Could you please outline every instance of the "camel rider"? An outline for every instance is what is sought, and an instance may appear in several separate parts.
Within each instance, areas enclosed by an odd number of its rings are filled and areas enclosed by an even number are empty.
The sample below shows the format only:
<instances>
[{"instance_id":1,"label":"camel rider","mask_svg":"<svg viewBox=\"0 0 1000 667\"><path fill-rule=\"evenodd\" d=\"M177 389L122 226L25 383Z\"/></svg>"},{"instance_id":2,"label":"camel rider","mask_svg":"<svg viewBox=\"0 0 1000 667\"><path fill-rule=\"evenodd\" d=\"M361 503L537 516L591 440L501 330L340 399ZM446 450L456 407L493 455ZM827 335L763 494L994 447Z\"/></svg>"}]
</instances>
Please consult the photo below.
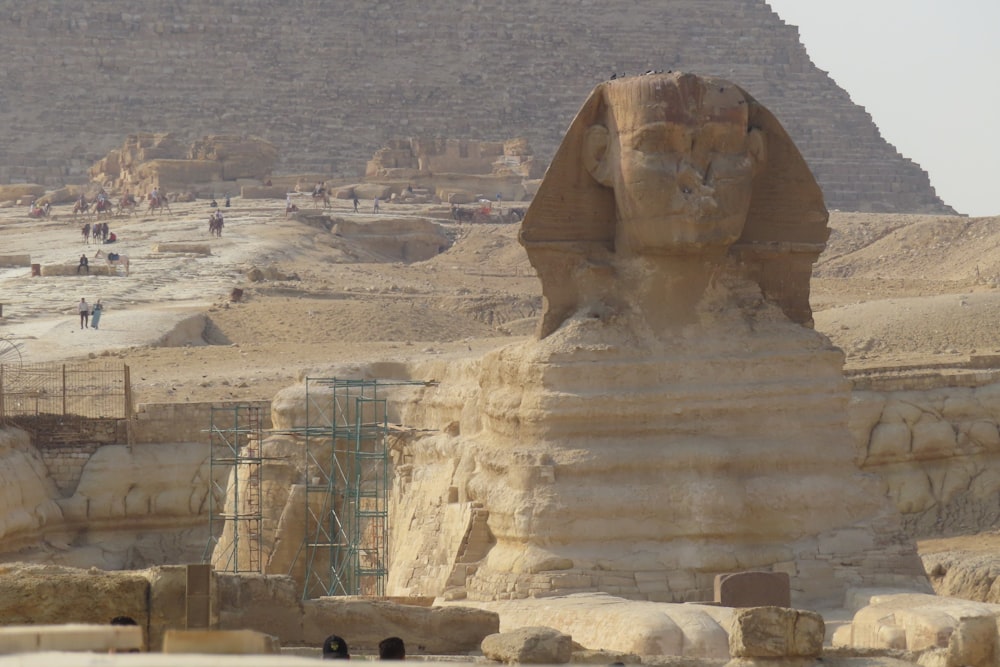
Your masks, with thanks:
<instances>
[{"instance_id":1,"label":"camel rider","mask_svg":"<svg viewBox=\"0 0 1000 667\"><path fill-rule=\"evenodd\" d=\"M158 187L154 187L152 191L151 196L152 202L156 205L160 204L159 203L159 194Z\"/></svg>"}]
</instances>

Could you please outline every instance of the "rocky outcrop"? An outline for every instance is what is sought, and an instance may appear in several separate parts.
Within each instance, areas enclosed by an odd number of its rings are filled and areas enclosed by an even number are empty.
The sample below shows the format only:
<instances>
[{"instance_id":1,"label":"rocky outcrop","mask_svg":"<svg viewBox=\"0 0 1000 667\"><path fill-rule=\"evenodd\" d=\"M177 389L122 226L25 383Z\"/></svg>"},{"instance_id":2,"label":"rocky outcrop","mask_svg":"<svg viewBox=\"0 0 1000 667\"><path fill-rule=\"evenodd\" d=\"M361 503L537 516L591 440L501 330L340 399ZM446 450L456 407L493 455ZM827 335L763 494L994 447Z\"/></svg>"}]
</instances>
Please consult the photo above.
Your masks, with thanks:
<instances>
[{"instance_id":1,"label":"rocky outcrop","mask_svg":"<svg viewBox=\"0 0 1000 667\"><path fill-rule=\"evenodd\" d=\"M144 196L156 188L167 193L196 189L213 183L243 179L265 180L271 173L278 158L276 147L264 140L236 135L216 135L202 137L189 145L179 141L171 134L144 133L128 136L123 145L95 163L89 170L90 179L110 188Z\"/></svg>"},{"instance_id":2,"label":"rocky outcrop","mask_svg":"<svg viewBox=\"0 0 1000 667\"><path fill-rule=\"evenodd\" d=\"M573 644L571 637L551 628L540 626L522 627L508 632L489 635L482 640L481 648L485 657L499 662L511 664L563 664L571 661Z\"/></svg>"},{"instance_id":3,"label":"rocky outcrop","mask_svg":"<svg viewBox=\"0 0 1000 667\"><path fill-rule=\"evenodd\" d=\"M887 482L890 495L901 513L907 533L920 537L949 533L972 532L992 528L1000 518L1000 475L997 471L997 462L1000 457L1000 412L997 408L1000 384L987 384L979 387L945 387L922 391L857 391L853 393L850 409L850 426L856 444L855 460L862 469L877 474Z\"/></svg>"},{"instance_id":4,"label":"rocky outcrop","mask_svg":"<svg viewBox=\"0 0 1000 667\"><path fill-rule=\"evenodd\" d=\"M855 613L851 623L838 629L833 638L833 645L860 648L903 649L916 652L927 651L920 659L920 664L926 666L995 665L997 641L997 621L1000 616L1000 606L929 595L888 594L873 596L868 604Z\"/></svg>"}]
</instances>

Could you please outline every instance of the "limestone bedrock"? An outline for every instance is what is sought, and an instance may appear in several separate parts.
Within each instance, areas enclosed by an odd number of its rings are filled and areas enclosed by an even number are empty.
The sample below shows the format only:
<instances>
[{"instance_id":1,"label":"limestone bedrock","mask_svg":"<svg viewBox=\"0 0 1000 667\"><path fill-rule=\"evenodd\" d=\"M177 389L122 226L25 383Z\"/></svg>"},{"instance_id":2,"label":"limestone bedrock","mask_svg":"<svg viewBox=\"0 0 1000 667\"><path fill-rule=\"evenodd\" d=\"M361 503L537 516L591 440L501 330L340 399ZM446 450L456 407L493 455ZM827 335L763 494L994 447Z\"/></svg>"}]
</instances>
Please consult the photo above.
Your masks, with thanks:
<instances>
[{"instance_id":1,"label":"limestone bedrock","mask_svg":"<svg viewBox=\"0 0 1000 667\"><path fill-rule=\"evenodd\" d=\"M928 589L915 549L902 535L900 517L879 478L859 472L847 420L849 388L842 375L843 354L812 328L808 298L811 266L825 244L827 215L821 192L797 150L774 117L745 91L724 80L671 72L614 80L597 86L569 129L522 224L520 238L541 280L546 305L536 339L501 348L472 363L413 365L410 376L440 379L439 386L410 391L397 405L402 423L435 431L408 443L410 473L397 479L390 593L434 595L449 587L453 597L488 600L596 590L653 601L710 600L714 574L755 568L788 572L795 604L841 603L848 585L896 585Z\"/></svg>"}]
</instances>

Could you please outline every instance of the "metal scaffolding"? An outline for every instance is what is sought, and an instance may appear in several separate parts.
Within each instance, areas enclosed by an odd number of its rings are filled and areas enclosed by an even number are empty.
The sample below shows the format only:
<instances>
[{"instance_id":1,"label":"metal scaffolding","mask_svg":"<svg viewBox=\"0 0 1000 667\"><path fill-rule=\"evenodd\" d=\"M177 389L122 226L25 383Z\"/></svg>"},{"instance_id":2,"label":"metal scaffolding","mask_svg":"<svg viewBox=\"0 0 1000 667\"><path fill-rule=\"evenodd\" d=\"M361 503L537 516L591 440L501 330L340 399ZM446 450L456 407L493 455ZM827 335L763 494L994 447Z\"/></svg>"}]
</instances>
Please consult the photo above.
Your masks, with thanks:
<instances>
[{"instance_id":1,"label":"metal scaffolding","mask_svg":"<svg viewBox=\"0 0 1000 667\"><path fill-rule=\"evenodd\" d=\"M384 595L388 570L388 490L389 478L386 401L378 397L378 382L374 380L345 380L333 378L306 378L306 427L294 431L304 439L305 459L305 536L295 560L304 559L305 578L302 599L333 595Z\"/></svg>"},{"instance_id":2,"label":"metal scaffolding","mask_svg":"<svg viewBox=\"0 0 1000 667\"><path fill-rule=\"evenodd\" d=\"M213 562L217 571L234 573L261 572L262 533L261 478L262 408L243 404L211 408L209 499L210 533L203 560ZM214 553L221 546L222 553Z\"/></svg>"}]
</instances>

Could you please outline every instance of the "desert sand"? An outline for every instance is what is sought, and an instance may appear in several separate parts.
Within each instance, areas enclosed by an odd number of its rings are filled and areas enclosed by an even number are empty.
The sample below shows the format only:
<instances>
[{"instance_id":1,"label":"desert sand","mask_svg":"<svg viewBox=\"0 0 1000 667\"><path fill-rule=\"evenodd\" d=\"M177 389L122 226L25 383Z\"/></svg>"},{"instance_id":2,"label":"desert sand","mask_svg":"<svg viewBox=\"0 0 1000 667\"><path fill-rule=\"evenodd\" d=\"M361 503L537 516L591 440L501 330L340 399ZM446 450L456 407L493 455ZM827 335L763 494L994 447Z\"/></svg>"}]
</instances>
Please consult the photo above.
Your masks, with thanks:
<instances>
[{"instance_id":1,"label":"desert sand","mask_svg":"<svg viewBox=\"0 0 1000 667\"><path fill-rule=\"evenodd\" d=\"M130 256L131 274L31 277L29 267L0 268L0 336L19 343L23 363L94 358L120 359L131 367L136 402L266 399L303 375L324 376L332 363L478 353L532 333L541 307L540 286L517 238L518 225L455 224L444 206L385 204L377 217L367 207L355 215L348 202L335 200L324 215L355 221L428 218L438 221L453 245L430 260L408 263L331 232L315 222L325 213L300 198L301 215L286 219L283 201L233 199L221 239L207 235L208 201L174 204L173 214L111 218L109 223L120 242L103 247ZM817 328L844 350L848 373L890 367L915 368L960 362L970 355L1000 351L996 322L1000 321L1000 219L831 212L831 238L814 271L811 300ZM74 219L69 206L56 206L50 220L29 220L23 207L0 209L5 254L30 254L32 263L76 265L81 252L92 258L99 246L83 244L80 232L84 219ZM78 298L101 299L106 308L99 330L80 330L76 309ZM202 243L211 253L155 252L156 243ZM250 280L246 274L254 268L288 280ZM245 290L241 302L229 302L233 287Z\"/></svg>"}]
</instances>

